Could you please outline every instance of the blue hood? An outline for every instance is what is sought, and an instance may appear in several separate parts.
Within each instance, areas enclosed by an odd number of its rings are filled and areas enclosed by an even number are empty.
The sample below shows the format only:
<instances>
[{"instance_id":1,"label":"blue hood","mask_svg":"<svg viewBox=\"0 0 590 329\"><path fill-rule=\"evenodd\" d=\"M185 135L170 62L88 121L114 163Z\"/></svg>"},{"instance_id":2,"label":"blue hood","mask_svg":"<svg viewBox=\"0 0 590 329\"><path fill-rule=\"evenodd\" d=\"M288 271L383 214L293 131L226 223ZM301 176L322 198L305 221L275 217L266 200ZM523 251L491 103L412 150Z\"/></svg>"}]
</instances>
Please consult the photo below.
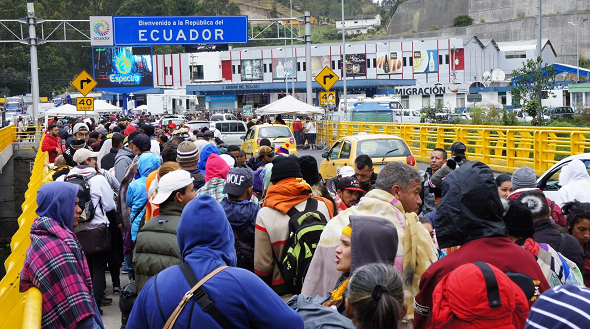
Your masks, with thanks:
<instances>
[{"instance_id":1,"label":"blue hood","mask_svg":"<svg viewBox=\"0 0 590 329\"><path fill-rule=\"evenodd\" d=\"M254 226L258 212L261 208L253 202L240 202L229 200L226 196L221 204L226 214L227 218L231 224L234 229L239 230L243 230L250 226Z\"/></svg>"},{"instance_id":2,"label":"blue hood","mask_svg":"<svg viewBox=\"0 0 590 329\"><path fill-rule=\"evenodd\" d=\"M177 239L181 254L182 260L190 264L194 264L197 266L191 266L197 277L201 278L214 269L220 266L227 265L235 267L237 262L234 246L234 236L229 222L222 207L212 196L205 194L199 196L188 203L183 210L177 231Z\"/></svg>"},{"instance_id":3,"label":"blue hood","mask_svg":"<svg viewBox=\"0 0 590 329\"><path fill-rule=\"evenodd\" d=\"M37 207L36 214L40 217L48 217L68 228L73 232L73 223L75 203L78 192L78 187L72 183L60 182L50 182L41 186L38 191L36 201L38 206Z\"/></svg>"},{"instance_id":4,"label":"blue hood","mask_svg":"<svg viewBox=\"0 0 590 329\"><path fill-rule=\"evenodd\" d=\"M209 157L212 153L216 154L221 155L221 154L218 148L210 144L204 146L201 152L199 162L197 168L201 171L204 176L205 174L206 164Z\"/></svg>"},{"instance_id":5,"label":"blue hood","mask_svg":"<svg viewBox=\"0 0 590 329\"><path fill-rule=\"evenodd\" d=\"M142 153L138 161L138 170L141 176L145 178L152 172L160 167L161 163L159 157L152 153Z\"/></svg>"}]
</instances>

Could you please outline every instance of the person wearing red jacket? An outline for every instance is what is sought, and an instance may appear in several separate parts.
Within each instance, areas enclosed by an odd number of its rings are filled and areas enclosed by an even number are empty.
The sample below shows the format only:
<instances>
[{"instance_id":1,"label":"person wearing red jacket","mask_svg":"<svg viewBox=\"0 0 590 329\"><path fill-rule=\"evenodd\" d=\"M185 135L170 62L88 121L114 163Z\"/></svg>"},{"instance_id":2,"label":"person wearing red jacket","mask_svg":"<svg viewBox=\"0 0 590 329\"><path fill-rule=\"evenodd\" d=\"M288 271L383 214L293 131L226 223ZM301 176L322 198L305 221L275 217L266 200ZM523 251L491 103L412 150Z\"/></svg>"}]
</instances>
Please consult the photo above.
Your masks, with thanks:
<instances>
[{"instance_id":1,"label":"person wearing red jacket","mask_svg":"<svg viewBox=\"0 0 590 329\"><path fill-rule=\"evenodd\" d=\"M59 130L56 124L52 124L48 126L48 130L42 144L42 152L48 152L49 158L49 163L54 163L56 157L60 155L63 151L60 137L59 136Z\"/></svg>"},{"instance_id":2,"label":"person wearing red jacket","mask_svg":"<svg viewBox=\"0 0 590 329\"><path fill-rule=\"evenodd\" d=\"M461 247L433 264L422 275L419 287L420 291L414 301L414 328L429 328L432 320L433 294L436 286L446 275L464 264L480 261L493 265L505 273L512 272L528 275L535 285L535 295L528 301L531 306L543 292L551 288L533 255L507 238L507 230L502 218L503 210L493 174L489 167L479 161L471 161L464 164L449 174L443 182L443 190L442 199L437 209L435 224L436 234L440 248Z\"/></svg>"},{"instance_id":3,"label":"person wearing red jacket","mask_svg":"<svg viewBox=\"0 0 590 329\"><path fill-rule=\"evenodd\" d=\"M304 132L303 126L301 121L298 117L293 124L293 129L294 135L296 142L297 147L301 147L304 142L303 138L303 130Z\"/></svg>"}]
</instances>

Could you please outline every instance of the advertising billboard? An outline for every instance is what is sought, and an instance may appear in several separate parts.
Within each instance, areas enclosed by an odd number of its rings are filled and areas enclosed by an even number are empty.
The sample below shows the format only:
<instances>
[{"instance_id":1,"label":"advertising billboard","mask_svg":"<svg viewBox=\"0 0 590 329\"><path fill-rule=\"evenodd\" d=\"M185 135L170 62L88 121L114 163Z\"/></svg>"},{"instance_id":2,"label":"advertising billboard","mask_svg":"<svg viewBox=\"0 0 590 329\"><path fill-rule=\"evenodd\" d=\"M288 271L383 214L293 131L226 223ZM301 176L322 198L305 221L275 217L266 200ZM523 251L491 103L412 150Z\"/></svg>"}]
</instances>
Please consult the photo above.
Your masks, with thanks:
<instances>
[{"instance_id":1,"label":"advertising billboard","mask_svg":"<svg viewBox=\"0 0 590 329\"><path fill-rule=\"evenodd\" d=\"M377 70L377 74L395 74L402 73L403 65L403 59L401 51L390 51L386 52L377 54L376 64Z\"/></svg>"},{"instance_id":2,"label":"advertising billboard","mask_svg":"<svg viewBox=\"0 0 590 329\"><path fill-rule=\"evenodd\" d=\"M152 47L93 47L93 67L94 77L97 82L97 88L143 87L153 87Z\"/></svg>"},{"instance_id":3,"label":"advertising billboard","mask_svg":"<svg viewBox=\"0 0 590 329\"><path fill-rule=\"evenodd\" d=\"M331 67L331 60L329 55L324 55L326 56L312 56L311 59L312 76L314 77L318 75L322 70L325 66Z\"/></svg>"},{"instance_id":4,"label":"advertising billboard","mask_svg":"<svg viewBox=\"0 0 590 329\"><path fill-rule=\"evenodd\" d=\"M413 69L414 73L425 73L438 72L438 50L413 50Z\"/></svg>"},{"instance_id":5,"label":"advertising billboard","mask_svg":"<svg viewBox=\"0 0 590 329\"><path fill-rule=\"evenodd\" d=\"M296 72L295 65L295 58L272 58L273 75L273 79L279 80L284 79L288 79L295 76Z\"/></svg>"},{"instance_id":6,"label":"advertising billboard","mask_svg":"<svg viewBox=\"0 0 590 329\"><path fill-rule=\"evenodd\" d=\"M90 24L90 40L92 46L113 46L113 29L112 16L89 16Z\"/></svg>"},{"instance_id":7,"label":"advertising billboard","mask_svg":"<svg viewBox=\"0 0 590 329\"><path fill-rule=\"evenodd\" d=\"M346 72L347 76L351 77L358 76L366 76L366 54L346 54Z\"/></svg>"},{"instance_id":8,"label":"advertising billboard","mask_svg":"<svg viewBox=\"0 0 590 329\"><path fill-rule=\"evenodd\" d=\"M246 81L263 80L263 74L262 59L255 59L251 60L241 60L241 81Z\"/></svg>"}]
</instances>

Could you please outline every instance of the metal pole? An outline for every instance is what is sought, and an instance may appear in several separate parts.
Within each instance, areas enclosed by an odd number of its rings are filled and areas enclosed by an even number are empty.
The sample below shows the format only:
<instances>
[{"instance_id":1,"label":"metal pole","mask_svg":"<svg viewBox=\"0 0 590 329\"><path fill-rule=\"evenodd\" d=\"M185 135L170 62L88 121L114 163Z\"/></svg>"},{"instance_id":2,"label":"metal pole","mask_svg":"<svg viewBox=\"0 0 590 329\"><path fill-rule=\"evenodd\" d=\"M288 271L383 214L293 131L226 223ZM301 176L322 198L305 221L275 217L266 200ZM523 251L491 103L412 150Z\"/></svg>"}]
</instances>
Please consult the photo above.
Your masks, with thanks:
<instances>
[{"instance_id":1,"label":"metal pole","mask_svg":"<svg viewBox=\"0 0 590 329\"><path fill-rule=\"evenodd\" d=\"M577 74L576 81L579 82L580 80L580 72L579 68L580 64L579 57L579 25L582 23L579 23L576 27L576 54L577 62L576 60Z\"/></svg>"},{"instance_id":2,"label":"metal pole","mask_svg":"<svg viewBox=\"0 0 590 329\"><path fill-rule=\"evenodd\" d=\"M346 81L347 77L346 70L346 52L345 47L346 49L345 40L345 28L344 23L345 25L344 6L344 0L341 0L342 16L342 60L341 64L343 85L344 105L344 113L347 113L348 108L347 107L347 92Z\"/></svg>"},{"instance_id":3,"label":"metal pole","mask_svg":"<svg viewBox=\"0 0 590 329\"><path fill-rule=\"evenodd\" d=\"M27 3L27 22L29 26L29 38L30 52L31 74L31 93L33 101L33 117L35 125L39 124L38 123L39 107L39 88L38 65L37 48L36 25L36 20L34 7L34 3Z\"/></svg>"},{"instance_id":4,"label":"metal pole","mask_svg":"<svg viewBox=\"0 0 590 329\"><path fill-rule=\"evenodd\" d=\"M540 72L542 67L541 54L542 40L541 42L542 32L542 1L538 0L538 6L537 29L537 44L536 55L537 55L539 75L538 78L541 79L542 72ZM540 86L540 80L537 85L537 98L539 106L537 117L539 124L542 120L542 92Z\"/></svg>"},{"instance_id":5,"label":"metal pole","mask_svg":"<svg viewBox=\"0 0 590 329\"><path fill-rule=\"evenodd\" d=\"M293 35L293 23L292 25L293 17L293 9L292 0L290 0L290 14L291 20L290 18L291 39L291 51L292 65L293 65L291 73L292 92L292 96L294 96L295 92L294 83L294 77L297 73L297 60L294 56Z\"/></svg>"},{"instance_id":6,"label":"metal pole","mask_svg":"<svg viewBox=\"0 0 590 329\"><path fill-rule=\"evenodd\" d=\"M305 58L307 64L306 71L306 92L307 104L312 104L312 83L311 60L311 27L310 12L306 11L304 14L305 18Z\"/></svg>"}]
</instances>

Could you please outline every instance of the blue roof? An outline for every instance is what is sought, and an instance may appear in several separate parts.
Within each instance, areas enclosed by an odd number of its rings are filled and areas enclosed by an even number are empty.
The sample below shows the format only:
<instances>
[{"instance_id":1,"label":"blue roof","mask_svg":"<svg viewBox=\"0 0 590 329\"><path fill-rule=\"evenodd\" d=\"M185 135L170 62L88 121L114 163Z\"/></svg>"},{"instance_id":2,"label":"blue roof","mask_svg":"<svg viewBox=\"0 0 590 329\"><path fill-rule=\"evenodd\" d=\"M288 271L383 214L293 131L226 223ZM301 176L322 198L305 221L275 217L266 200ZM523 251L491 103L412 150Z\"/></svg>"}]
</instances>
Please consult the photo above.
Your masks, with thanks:
<instances>
[{"instance_id":1,"label":"blue roof","mask_svg":"<svg viewBox=\"0 0 590 329\"><path fill-rule=\"evenodd\" d=\"M353 113L364 112L393 112L393 110L385 107L377 103L363 103L355 107L352 111Z\"/></svg>"}]
</instances>

